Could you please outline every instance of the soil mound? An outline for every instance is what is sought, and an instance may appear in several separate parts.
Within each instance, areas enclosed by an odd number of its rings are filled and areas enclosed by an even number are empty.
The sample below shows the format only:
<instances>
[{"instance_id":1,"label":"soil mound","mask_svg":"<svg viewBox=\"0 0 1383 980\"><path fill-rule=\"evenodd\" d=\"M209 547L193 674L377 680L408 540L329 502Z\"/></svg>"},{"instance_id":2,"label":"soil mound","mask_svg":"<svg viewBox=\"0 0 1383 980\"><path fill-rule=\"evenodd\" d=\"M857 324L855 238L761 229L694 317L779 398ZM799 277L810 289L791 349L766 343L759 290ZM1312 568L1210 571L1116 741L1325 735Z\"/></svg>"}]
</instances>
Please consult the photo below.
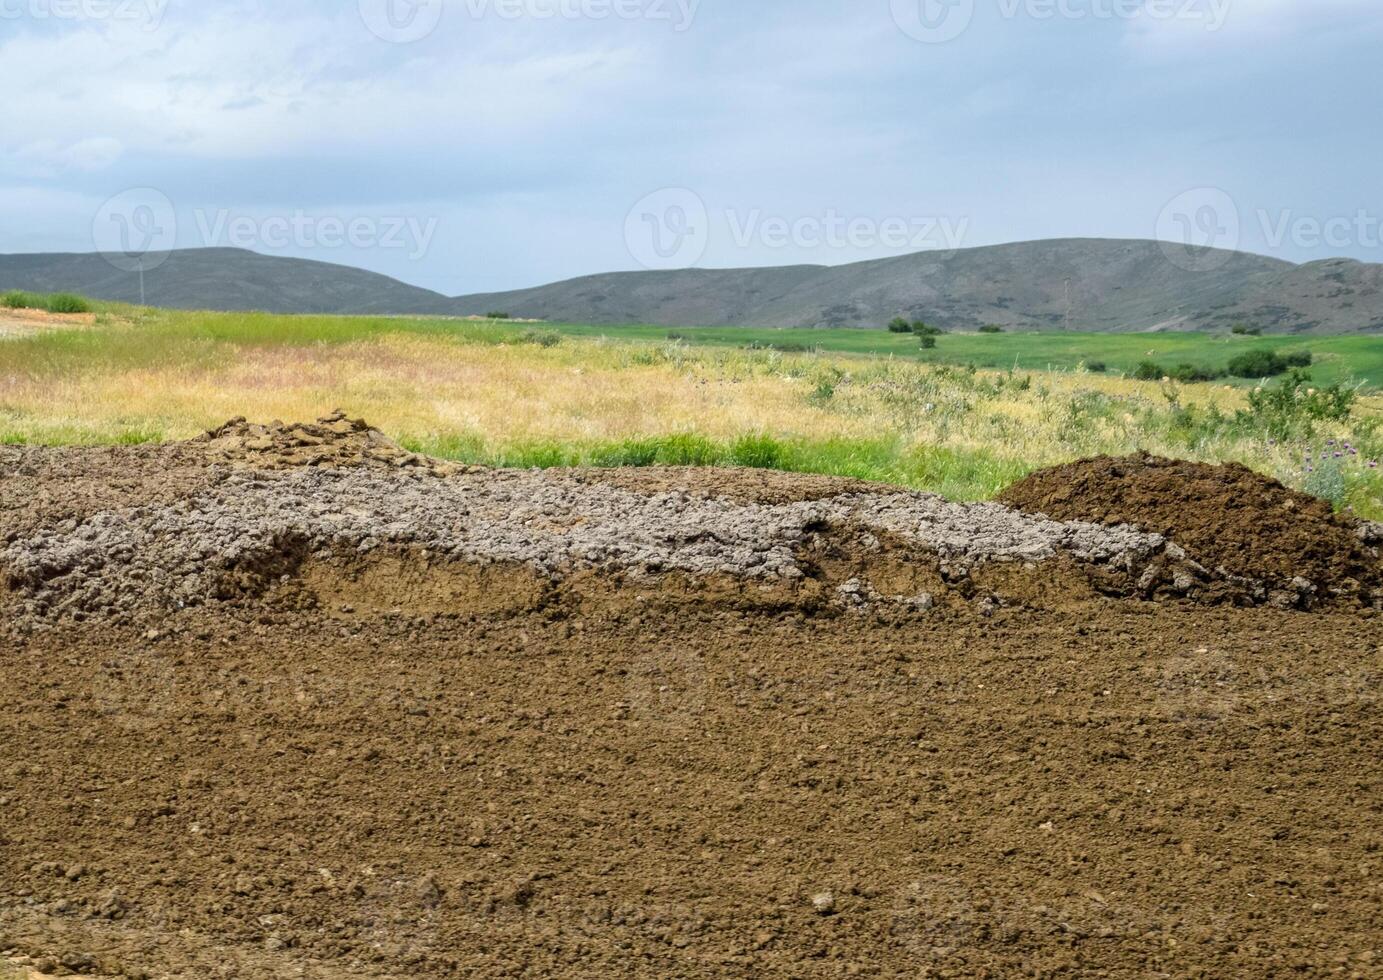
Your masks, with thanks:
<instances>
[{"instance_id":1,"label":"soil mound","mask_svg":"<svg viewBox=\"0 0 1383 980\"><path fill-rule=\"evenodd\" d=\"M1062 521L1080 520L1109 525L1130 524L1172 539L1202 565L1229 575L1264 583L1269 589L1297 593L1299 598L1354 597L1371 601L1383 596L1383 569L1373 528L1335 514L1327 502L1298 492L1238 464L1212 465L1166 459L1146 454L1120 458L1100 457L1040 471L1009 488L999 499L1005 504Z\"/></svg>"},{"instance_id":2,"label":"soil mound","mask_svg":"<svg viewBox=\"0 0 1383 980\"><path fill-rule=\"evenodd\" d=\"M238 469L275 470L308 466L334 468L370 465L400 468L420 468L441 476L454 472L459 468L405 450L361 419L350 419L340 410L313 423L285 423L254 424L241 417L233 419L195 441L204 444L210 462L227 464Z\"/></svg>"}]
</instances>

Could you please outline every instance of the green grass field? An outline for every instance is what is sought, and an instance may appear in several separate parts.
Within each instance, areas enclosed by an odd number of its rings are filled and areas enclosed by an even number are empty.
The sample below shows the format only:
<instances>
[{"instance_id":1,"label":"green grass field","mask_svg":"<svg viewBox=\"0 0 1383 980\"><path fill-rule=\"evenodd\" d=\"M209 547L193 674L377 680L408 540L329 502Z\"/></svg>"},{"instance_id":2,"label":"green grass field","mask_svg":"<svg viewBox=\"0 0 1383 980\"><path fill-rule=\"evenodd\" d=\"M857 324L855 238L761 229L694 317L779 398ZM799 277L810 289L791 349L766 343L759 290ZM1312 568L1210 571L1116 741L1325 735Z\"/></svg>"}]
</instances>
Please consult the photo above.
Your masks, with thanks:
<instances>
[{"instance_id":1,"label":"green grass field","mask_svg":"<svg viewBox=\"0 0 1383 980\"><path fill-rule=\"evenodd\" d=\"M1256 337L1191 333L1123 334L1059 332L985 334L951 333L937 338L937 348L923 351L915 335L851 329L767 329L761 328L555 325L550 328L571 336L665 341L671 336L689 344L739 347L752 344L795 351L805 348L840 354L906 357L933 364L970 365L986 369L1038 371L1075 371L1094 363L1103 363L1110 374L1131 374L1140 362L1153 360L1169 370L1183 363L1207 370L1223 369L1236 354L1261 349L1287 353L1306 349L1316 357L1311 376L1324 384L1360 382L1370 390L1383 389L1383 337ZM1227 378L1224 383L1250 386L1254 382Z\"/></svg>"},{"instance_id":2,"label":"green grass field","mask_svg":"<svg viewBox=\"0 0 1383 980\"><path fill-rule=\"evenodd\" d=\"M513 466L696 464L758 467L865 477L969 500L988 498L1031 470L1085 456L1143 451L1209 462L1238 461L1371 518L1383 515L1383 339L1321 338L1312 341L1175 334L1120 336L1081 334L944 335L935 350L922 352L917 337L883 332L628 328L399 317L289 316L168 311L95 303L95 317L42 324L0 321L0 444L134 443L188 438L239 414L256 420L308 420L339 408L368 420L411 449L466 462ZM1318 358L1309 381L1166 384L1126 376L1140 360L1223 367L1233 352L1304 347ZM1075 369L1092 359L1106 361L1104 373Z\"/></svg>"}]
</instances>

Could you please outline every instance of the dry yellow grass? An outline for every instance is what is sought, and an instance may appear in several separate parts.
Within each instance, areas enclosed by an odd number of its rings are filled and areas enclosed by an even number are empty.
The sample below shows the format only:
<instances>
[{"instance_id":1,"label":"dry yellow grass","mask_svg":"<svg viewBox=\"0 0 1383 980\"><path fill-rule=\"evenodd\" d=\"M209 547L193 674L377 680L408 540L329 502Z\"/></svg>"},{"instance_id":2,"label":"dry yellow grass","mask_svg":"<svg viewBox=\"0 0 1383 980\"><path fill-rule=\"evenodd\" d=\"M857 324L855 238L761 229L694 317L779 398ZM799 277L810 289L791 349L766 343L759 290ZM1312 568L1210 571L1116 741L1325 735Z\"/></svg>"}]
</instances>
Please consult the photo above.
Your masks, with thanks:
<instances>
[{"instance_id":1,"label":"dry yellow grass","mask_svg":"<svg viewBox=\"0 0 1383 980\"><path fill-rule=\"evenodd\" d=\"M408 329L408 320L344 338L320 333L335 322L279 317L280 334L166 332L137 320L109 326L108 344L68 350L57 344L6 357L0 343L0 439L35 442L100 442L187 438L239 414L258 420L315 418L337 408L362 417L414 448L464 458L521 465L576 462L727 461L878 477L967 497L986 496L1029 470L1084 455L1144 451L1216 461L1238 460L1298 484L1306 483L1305 446L1269 438L1240 426L1213 423L1246 408L1245 391L1220 385L1169 386L1095 374L1012 374L926 366L913 361L568 338L553 346L520 342L517 328ZM1383 398L1362 399L1350 421L1318 424L1312 437L1369 445L1383 411ZM1367 513L1383 513L1379 481L1363 460L1348 459L1340 499ZM693 448L665 443L680 436L699 440ZM311 342L294 342L294 330L317 335Z\"/></svg>"}]
</instances>

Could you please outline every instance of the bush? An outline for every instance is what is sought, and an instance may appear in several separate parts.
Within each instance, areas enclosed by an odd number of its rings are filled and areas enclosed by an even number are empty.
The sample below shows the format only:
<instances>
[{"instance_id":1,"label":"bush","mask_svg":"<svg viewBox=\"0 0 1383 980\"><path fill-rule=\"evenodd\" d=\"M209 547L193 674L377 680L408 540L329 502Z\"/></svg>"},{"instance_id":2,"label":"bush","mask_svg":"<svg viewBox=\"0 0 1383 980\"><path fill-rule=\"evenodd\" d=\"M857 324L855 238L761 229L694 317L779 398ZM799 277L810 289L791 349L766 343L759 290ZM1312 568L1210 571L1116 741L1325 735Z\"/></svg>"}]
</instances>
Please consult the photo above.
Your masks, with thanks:
<instances>
[{"instance_id":1,"label":"bush","mask_svg":"<svg viewBox=\"0 0 1383 980\"><path fill-rule=\"evenodd\" d=\"M931 326L920 320L912 322L912 332L922 336L929 336L934 337L942 335L944 331L937 327Z\"/></svg>"},{"instance_id":2,"label":"bush","mask_svg":"<svg viewBox=\"0 0 1383 980\"><path fill-rule=\"evenodd\" d=\"M1259 388L1249 393L1249 410L1237 413L1240 422L1283 440L1312 433L1314 423L1323 421L1340 422L1349 419L1357 398L1357 391L1337 384L1319 389L1310 387L1310 374L1294 369L1287 378L1271 388Z\"/></svg>"},{"instance_id":3,"label":"bush","mask_svg":"<svg viewBox=\"0 0 1383 980\"><path fill-rule=\"evenodd\" d=\"M91 305L85 298L69 293L61 293L49 295L31 293L18 290L12 290L0 295L0 307L12 309L34 309L57 313L86 313L91 311Z\"/></svg>"},{"instance_id":4,"label":"bush","mask_svg":"<svg viewBox=\"0 0 1383 980\"><path fill-rule=\"evenodd\" d=\"M1293 368L1309 367L1313 362L1313 355L1308 351L1297 351L1284 356L1270 350L1255 350L1238 355L1229 362L1228 373L1237 377L1251 379L1260 379L1280 375Z\"/></svg>"},{"instance_id":5,"label":"bush","mask_svg":"<svg viewBox=\"0 0 1383 980\"><path fill-rule=\"evenodd\" d=\"M935 349L937 345L936 335L927 334L920 338L920 348L926 350Z\"/></svg>"},{"instance_id":6,"label":"bush","mask_svg":"<svg viewBox=\"0 0 1383 980\"><path fill-rule=\"evenodd\" d=\"M512 319L511 313L499 311L485 313L485 318L496 320L505 320Z\"/></svg>"},{"instance_id":7,"label":"bush","mask_svg":"<svg viewBox=\"0 0 1383 980\"><path fill-rule=\"evenodd\" d=\"M1086 363L1086 370L1092 373L1104 373L1108 370L1107 365L1104 361L1096 360Z\"/></svg>"},{"instance_id":8,"label":"bush","mask_svg":"<svg viewBox=\"0 0 1383 980\"><path fill-rule=\"evenodd\" d=\"M901 317L895 317L888 325L888 330L892 333L909 333L913 332L913 326L905 319Z\"/></svg>"},{"instance_id":9,"label":"bush","mask_svg":"<svg viewBox=\"0 0 1383 980\"><path fill-rule=\"evenodd\" d=\"M1138 380L1147 381L1157 381L1166 376L1166 373L1160 365L1155 362L1146 360L1139 363L1136 367L1134 371L1133 377Z\"/></svg>"},{"instance_id":10,"label":"bush","mask_svg":"<svg viewBox=\"0 0 1383 980\"><path fill-rule=\"evenodd\" d=\"M987 324L981 327L980 327L978 332L982 334L1000 334L1006 332L1002 326L995 324Z\"/></svg>"},{"instance_id":11,"label":"bush","mask_svg":"<svg viewBox=\"0 0 1383 980\"><path fill-rule=\"evenodd\" d=\"M1182 363L1173 368L1169 375L1175 380L1184 383L1195 383L1213 381L1224 377L1226 372L1204 369L1188 363Z\"/></svg>"},{"instance_id":12,"label":"bush","mask_svg":"<svg viewBox=\"0 0 1383 980\"><path fill-rule=\"evenodd\" d=\"M1240 336L1261 336L1263 332L1261 328L1255 327L1251 327L1245 324L1237 324L1232 327L1232 334Z\"/></svg>"},{"instance_id":13,"label":"bush","mask_svg":"<svg viewBox=\"0 0 1383 980\"><path fill-rule=\"evenodd\" d=\"M92 311L89 302L82 297L66 293L59 293L47 297L45 308L50 312L63 314L86 313Z\"/></svg>"},{"instance_id":14,"label":"bush","mask_svg":"<svg viewBox=\"0 0 1383 980\"><path fill-rule=\"evenodd\" d=\"M523 344L530 344L546 348L557 347L562 341L561 335L554 331L548 330L526 330L518 336L517 342Z\"/></svg>"}]
</instances>

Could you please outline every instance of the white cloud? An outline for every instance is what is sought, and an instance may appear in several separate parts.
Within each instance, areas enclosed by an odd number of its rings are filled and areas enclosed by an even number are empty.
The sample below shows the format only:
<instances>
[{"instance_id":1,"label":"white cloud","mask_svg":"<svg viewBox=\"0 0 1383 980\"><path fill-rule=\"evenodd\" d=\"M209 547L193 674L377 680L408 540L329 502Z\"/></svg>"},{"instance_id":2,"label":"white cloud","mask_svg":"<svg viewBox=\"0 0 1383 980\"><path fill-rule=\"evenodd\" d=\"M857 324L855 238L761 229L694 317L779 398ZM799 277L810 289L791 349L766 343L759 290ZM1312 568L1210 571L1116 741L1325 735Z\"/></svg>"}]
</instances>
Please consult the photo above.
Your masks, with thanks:
<instances>
[{"instance_id":1,"label":"white cloud","mask_svg":"<svg viewBox=\"0 0 1383 980\"><path fill-rule=\"evenodd\" d=\"M0 45L0 151L13 155L30 146L40 155L71 143L73 133L119 132L129 154L169 152L206 158L249 159L308 153L330 154L332 146L394 145L403 153L425 146L472 144L497 147L578 125L585 118L611 112L618 91L637 87L641 72L656 59L620 37L594 46L561 43L524 45L523 25L482 25L459 32L457 41L466 45L465 57L450 57L434 48L388 45L367 33L350 3L348 11L281 13L271 23L225 11L204 13L195 21L171 12L157 32L117 21L84 22L55 31L20 32Z\"/></svg>"}]
</instances>

